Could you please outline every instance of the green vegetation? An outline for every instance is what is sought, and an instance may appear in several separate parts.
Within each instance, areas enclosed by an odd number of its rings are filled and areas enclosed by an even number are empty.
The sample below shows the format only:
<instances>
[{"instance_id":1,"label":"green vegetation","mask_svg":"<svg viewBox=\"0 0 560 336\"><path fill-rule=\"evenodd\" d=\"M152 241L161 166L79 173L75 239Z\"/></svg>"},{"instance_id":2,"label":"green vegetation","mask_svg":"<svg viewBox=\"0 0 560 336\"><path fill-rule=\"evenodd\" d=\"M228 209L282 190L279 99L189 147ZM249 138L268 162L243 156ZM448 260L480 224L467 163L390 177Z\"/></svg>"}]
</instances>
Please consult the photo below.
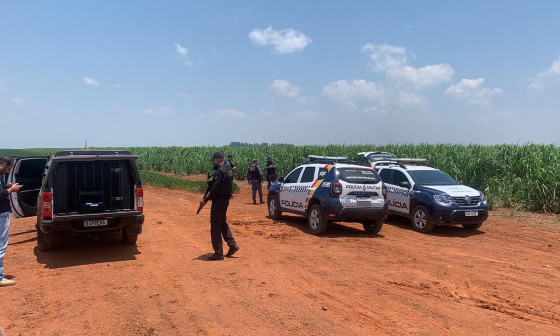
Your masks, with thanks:
<instances>
[{"instance_id":1,"label":"green vegetation","mask_svg":"<svg viewBox=\"0 0 560 336\"><path fill-rule=\"evenodd\" d=\"M272 155L279 168L279 176L285 175L292 169L306 160L309 154L337 156L347 156L349 159L359 161L358 152L376 150L390 152L400 157L409 157L426 158L430 164L446 172L456 179L467 185L485 192L491 205L500 205L534 211L560 213L560 148L556 145L541 145L535 144L482 146L484 145L432 144L404 145L383 146L363 145L286 146L208 147L142 147L122 148L140 156L138 163L140 169L185 175L208 172L211 168L209 160L213 152L220 151L225 155L234 154L234 162L238 167L236 179L245 179L246 168L254 157L263 165L268 155ZM48 155L54 153L57 149L26 149L21 152ZM0 155L5 155L0 149Z\"/></svg>"},{"instance_id":2,"label":"green vegetation","mask_svg":"<svg viewBox=\"0 0 560 336\"><path fill-rule=\"evenodd\" d=\"M205 181L191 181L173 177L163 175L157 172L149 171L140 171L140 175L143 183L152 185L158 187L162 187L172 189L179 189L192 191L199 192L205 192L207 185Z\"/></svg>"},{"instance_id":3,"label":"green vegetation","mask_svg":"<svg viewBox=\"0 0 560 336\"><path fill-rule=\"evenodd\" d=\"M143 183L152 185L158 187L162 187L172 189L179 189L197 192L204 192L207 187L207 183L204 181L192 181L176 177L163 175L157 172L143 170L139 172ZM233 188L235 192L239 191L239 187L234 183Z\"/></svg>"}]
</instances>

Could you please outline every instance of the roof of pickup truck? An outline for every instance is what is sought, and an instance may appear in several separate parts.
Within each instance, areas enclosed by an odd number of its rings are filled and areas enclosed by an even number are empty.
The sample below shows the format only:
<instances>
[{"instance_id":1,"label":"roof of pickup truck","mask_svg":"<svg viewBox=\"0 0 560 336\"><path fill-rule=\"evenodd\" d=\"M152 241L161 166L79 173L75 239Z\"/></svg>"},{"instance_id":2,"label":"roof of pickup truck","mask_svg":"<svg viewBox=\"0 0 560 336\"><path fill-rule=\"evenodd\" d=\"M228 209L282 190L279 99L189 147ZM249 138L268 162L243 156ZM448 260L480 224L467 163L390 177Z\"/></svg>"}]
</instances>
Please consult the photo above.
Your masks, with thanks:
<instances>
[{"instance_id":1,"label":"roof of pickup truck","mask_svg":"<svg viewBox=\"0 0 560 336\"><path fill-rule=\"evenodd\" d=\"M68 150L66 151L59 151L53 155L53 160L77 160L108 159L137 159L139 156L133 155L128 151L120 150Z\"/></svg>"}]
</instances>

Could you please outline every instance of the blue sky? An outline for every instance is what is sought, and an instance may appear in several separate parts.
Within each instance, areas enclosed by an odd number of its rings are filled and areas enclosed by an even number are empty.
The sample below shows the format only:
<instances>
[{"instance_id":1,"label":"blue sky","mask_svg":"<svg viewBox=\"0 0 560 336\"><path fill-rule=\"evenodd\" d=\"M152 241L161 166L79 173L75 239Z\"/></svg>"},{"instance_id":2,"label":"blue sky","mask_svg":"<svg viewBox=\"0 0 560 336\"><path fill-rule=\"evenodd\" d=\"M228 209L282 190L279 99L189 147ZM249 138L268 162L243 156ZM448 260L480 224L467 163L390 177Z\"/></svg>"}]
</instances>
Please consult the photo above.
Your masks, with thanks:
<instances>
[{"instance_id":1,"label":"blue sky","mask_svg":"<svg viewBox=\"0 0 560 336\"><path fill-rule=\"evenodd\" d=\"M0 118L5 129L0 148L51 147L81 147L86 140L90 146L164 146L225 145L232 141L305 144L474 143L558 143L560 135L560 1L286 1L280 2L248 1L0 1Z\"/></svg>"}]
</instances>

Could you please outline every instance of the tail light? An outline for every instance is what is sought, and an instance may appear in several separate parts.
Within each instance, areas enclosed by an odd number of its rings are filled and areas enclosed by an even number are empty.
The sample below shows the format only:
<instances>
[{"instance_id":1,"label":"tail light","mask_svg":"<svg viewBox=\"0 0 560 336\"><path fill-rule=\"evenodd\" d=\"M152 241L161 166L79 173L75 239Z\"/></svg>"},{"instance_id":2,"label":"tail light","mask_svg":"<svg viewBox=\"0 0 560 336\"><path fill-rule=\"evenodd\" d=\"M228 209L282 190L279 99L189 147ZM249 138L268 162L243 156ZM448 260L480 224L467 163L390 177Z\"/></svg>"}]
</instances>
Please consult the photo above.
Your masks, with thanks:
<instances>
[{"instance_id":1,"label":"tail light","mask_svg":"<svg viewBox=\"0 0 560 336\"><path fill-rule=\"evenodd\" d=\"M342 185L343 184L335 182L337 183L331 183L331 187L330 191L331 195L336 197L340 195L342 192Z\"/></svg>"},{"instance_id":2,"label":"tail light","mask_svg":"<svg viewBox=\"0 0 560 336\"><path fill-rule=\"evenodd\" d=\"M144 207L143 198L143 188L137 188L136 191L136 207L138 211L143 212L143 205Z\"/></svg>"},{"instance_id":3,"label":"tail light","mask_svg":"<svg viewBox=\"0 0 560 336\"><path fill-rule=\"evenodd\" d=\"M383 182L382 185L382 193L385 199L387 198L388 191L387 187Z\"/></svg>"},{"instance_id":4,"label":"tail light","mask_svg":"<svg viewBox=\"0 0 560 336\"><path fill-rule=\"evenodd\" d=\"M43 219L51 219L52 217L52 193L50 192L43 192L42 201L42 213Z\"/></svg>"}]
</instances>

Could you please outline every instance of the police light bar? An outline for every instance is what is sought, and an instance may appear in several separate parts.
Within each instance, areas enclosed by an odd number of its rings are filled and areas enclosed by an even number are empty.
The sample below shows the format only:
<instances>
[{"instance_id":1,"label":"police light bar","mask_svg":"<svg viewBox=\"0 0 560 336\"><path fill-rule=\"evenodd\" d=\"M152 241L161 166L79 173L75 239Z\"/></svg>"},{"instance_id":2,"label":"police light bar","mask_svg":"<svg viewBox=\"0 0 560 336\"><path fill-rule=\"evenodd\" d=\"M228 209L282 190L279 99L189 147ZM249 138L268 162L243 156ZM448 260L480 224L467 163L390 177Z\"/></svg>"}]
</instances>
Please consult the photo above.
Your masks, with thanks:
<instances>
[{"instance_id":1,"label":"police light bar","mask_svg":"<svg viewBox=\"0 0 560 336\"><path fill-rule=\"evenodd\" d=\"M427 159L417 158L397 158L392 161L395 161L399 163L424 163L428 160Z\"/></svg>"},{"instance_id":2,"label":"police light bar","mask_svg":"<svg viewBox=\"0 0 560 336\"><path fill-rule=\"evenodd\" d=\"M335 161L348 160L348 158L346 157L336 157L324 156L312 155L308 155L308 159L311 161L316 160L331 160Z\"/></svg>"}]
</instances>

